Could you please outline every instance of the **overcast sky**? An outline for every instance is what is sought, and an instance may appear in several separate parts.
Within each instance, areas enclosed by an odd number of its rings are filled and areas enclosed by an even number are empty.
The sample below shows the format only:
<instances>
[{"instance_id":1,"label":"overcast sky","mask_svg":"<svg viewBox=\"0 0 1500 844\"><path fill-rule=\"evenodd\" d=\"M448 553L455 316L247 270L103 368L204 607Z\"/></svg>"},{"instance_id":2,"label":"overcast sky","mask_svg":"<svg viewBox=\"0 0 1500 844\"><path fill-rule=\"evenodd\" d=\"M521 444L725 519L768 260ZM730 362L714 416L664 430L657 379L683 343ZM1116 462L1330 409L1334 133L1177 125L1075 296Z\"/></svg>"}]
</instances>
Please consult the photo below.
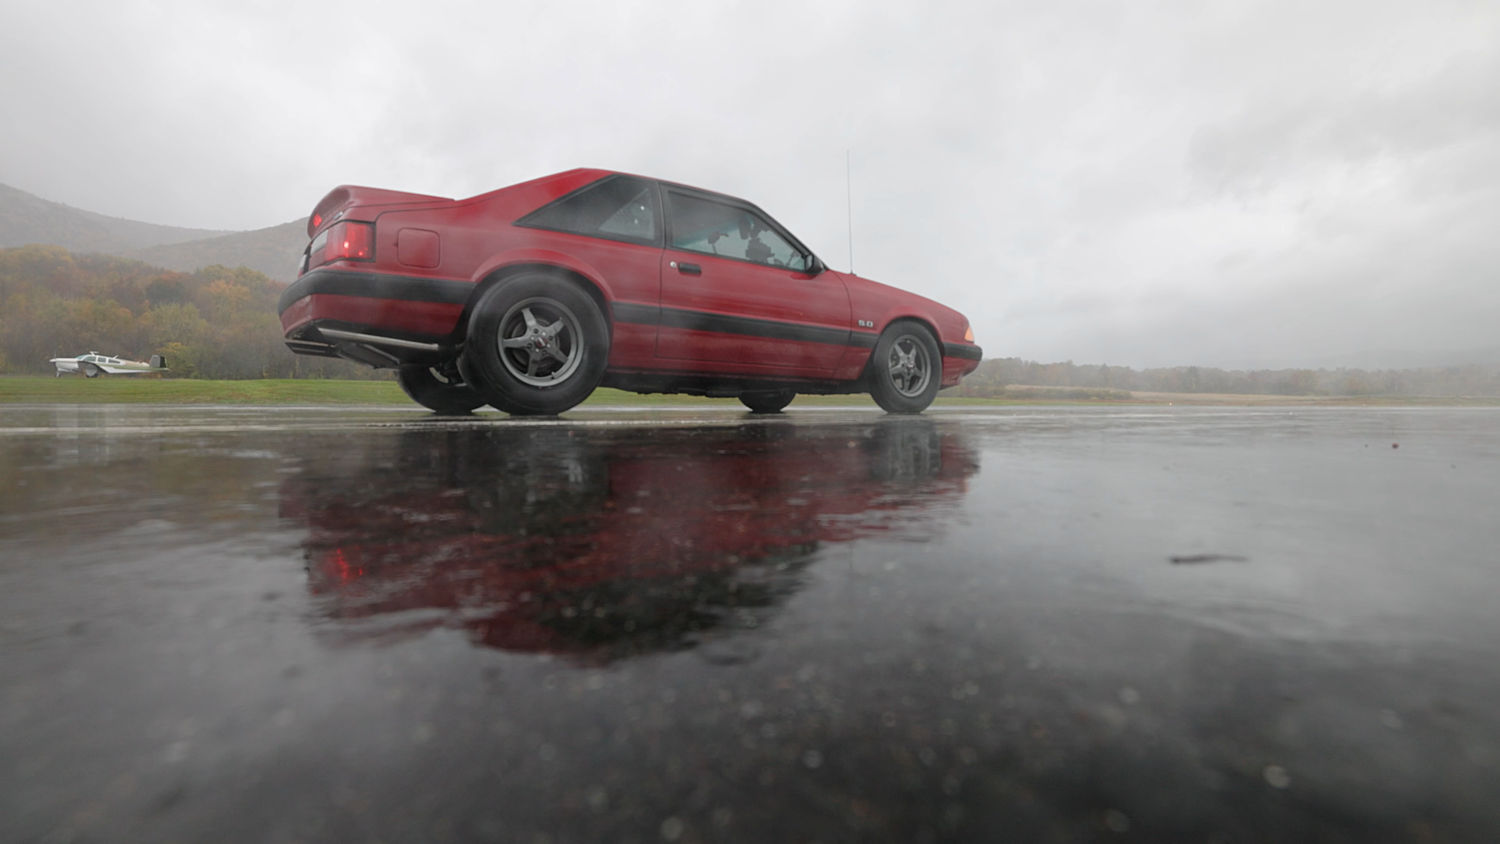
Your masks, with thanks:
<instances>
[{"instance_id":1,"label":"overcast sky","mask_svg":"<svg viewBox=\"0 0 1500 844\"><path fill-rule=\"evenodd\" d=\"M349 182L459 197L580 165L626 170L740 195L762 205L838 270L850 266L849 207L854 270L954 305L969 315L987 355L1123 365L1275 366L1384 363L1387 350L1418 360L1485 349L1500 359L1500 3L1451 0L1232 2L667 2L166 2L39 0L0 8L1 182L57 202L110 215L179 226L254 230L304 216L330 187Z\"/></svg>"}]
</instances>

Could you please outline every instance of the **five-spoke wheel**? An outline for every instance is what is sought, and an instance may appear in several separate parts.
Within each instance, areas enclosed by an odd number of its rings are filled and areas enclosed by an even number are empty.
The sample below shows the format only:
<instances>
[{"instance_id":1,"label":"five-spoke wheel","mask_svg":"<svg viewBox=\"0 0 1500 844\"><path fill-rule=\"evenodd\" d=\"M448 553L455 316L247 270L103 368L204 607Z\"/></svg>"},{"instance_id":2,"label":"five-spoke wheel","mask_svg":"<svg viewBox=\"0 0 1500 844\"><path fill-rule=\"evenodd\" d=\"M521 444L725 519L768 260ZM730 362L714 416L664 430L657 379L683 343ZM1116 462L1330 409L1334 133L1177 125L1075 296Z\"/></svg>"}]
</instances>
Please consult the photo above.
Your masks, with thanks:
<instances>
[{"instance_id":1,"label":"five-spoke wheel","mask_svg":"<svg viewBox=\"0 0 1500 844\"><path fill-rule=\"evenodd\" d=\"M941 356L936 341L925 327L912 322L898 322L886 330L877 343L871 361L869 374L871 395L880 407L890 413L919 413L931 404L940 386L941 376Z\"/></svg>"},{"instance_id":2,"label":"five-spoke wheel","mask_svg":"<svg viewBox=\"0 0 1500 844\"><path fill-rule=\"evenodd\" d=\"M462 369L472 377L472 386L487 404L514 415L549 415L564 412L586 398L600 382L608 359L609 331L603 314L595 300L577 285L563 278L544 274L527 274L503 282L487 291L477 303L469 324Z\"/></svg>"},{"instance_id":3,"label":"five-spoke wheel","mask_svg":"<svg viewBox=\"0 0 1500 844\"><path fill-rule=\"evenodd\" d=\"M500 320L500 358L507 372L521 383L541 389L563 383L574 374L583 359L586 348L577 316L565 305L546 297L532 297L513 304Z\"/></svg>"}]
</instances>

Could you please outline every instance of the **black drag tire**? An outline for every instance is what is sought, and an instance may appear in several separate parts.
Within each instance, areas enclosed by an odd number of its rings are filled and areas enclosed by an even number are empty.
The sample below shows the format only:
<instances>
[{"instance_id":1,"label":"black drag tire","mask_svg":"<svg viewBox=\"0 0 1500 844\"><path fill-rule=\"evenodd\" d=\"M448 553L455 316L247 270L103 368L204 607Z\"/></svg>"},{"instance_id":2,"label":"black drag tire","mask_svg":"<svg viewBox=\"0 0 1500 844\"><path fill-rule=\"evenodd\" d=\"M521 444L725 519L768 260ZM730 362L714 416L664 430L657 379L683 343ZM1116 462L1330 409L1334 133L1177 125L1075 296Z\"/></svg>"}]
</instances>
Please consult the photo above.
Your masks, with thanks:
<instances>
[{"instance_id":1,"label":"black drag tire","mask_svg":"<svg viewBox=\"0 0 1500 844\"><path fill-rule=\"evenodd\" d=\"M775 390L755 391L742 393L737 397L751 412L760 414L777 413L789 405L796 395L794 391L789 389L773 389Z\"/></svg>"},{"instance_id":2,"label":"black drag tire","mask_svg":"<svg viewBox=\"0 0 1500 844\"><path fill-rule=\"evenodd\" d=\"M932 403L941 385L942 360L937 341L925 327L913 322L898 322L889 327L878 340L869 365L868 376L871 395L879 406L889 413L908 414L920 413Z\"/></svg>"},{"instance_id":3,"label":"black drag tire","mask_svg":"<svg viewBox=\"0 0 1500 844\"><path fill-rule=\"evenodd\" d=\"M90 363L83 364L83 372L86 378L95 378L102 374L101 370L94 364Z\"/></svg>"},{"instance_id":4,"label":"black drag tire","mask_svg":"<svg viewBox=\"0 0 1500 844\"><path fill-rule=\"evenodd\" d=\"M513 415L556 415L575 406L589 396L602 379L609 357L609 329L602 311L591 296L571 281L547 274L526 274L504 282L488 290L476 304L468 324L463 369L472 378L471 385L488 404Z\"/></svg>"},{"instance_id":5,"label":"black drag tire","mask_svg":"<svg viewBox=\"0 0 1500 844\"><path fill-rule=\"evenodd\" d=\"M463 381L456 367L451 364L444 366L430 366L418 364L405 364L398 369L397 380L404 392L416 402L440 414L451 415L460 415L469 413L485 404L485 399Z\"/></svg>"}]
</instances>

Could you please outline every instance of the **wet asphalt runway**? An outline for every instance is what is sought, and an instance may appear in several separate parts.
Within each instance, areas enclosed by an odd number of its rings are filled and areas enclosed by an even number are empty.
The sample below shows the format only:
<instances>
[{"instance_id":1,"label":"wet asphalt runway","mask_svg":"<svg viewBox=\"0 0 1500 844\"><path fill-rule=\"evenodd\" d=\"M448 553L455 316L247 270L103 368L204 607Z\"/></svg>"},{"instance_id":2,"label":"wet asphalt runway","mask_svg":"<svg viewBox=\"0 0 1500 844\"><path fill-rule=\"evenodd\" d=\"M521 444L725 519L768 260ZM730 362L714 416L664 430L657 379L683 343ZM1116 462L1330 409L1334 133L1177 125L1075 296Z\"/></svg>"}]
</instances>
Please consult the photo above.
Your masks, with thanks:
<instances>
[{"instance_id":1,"label":"wet asphalt runway","mask_svg":"<svg viewBox=\"0 0 1500 844\"><path fill-rule=\"evenodd\" d=\"M538 424L485 416L451 422L409 411L0 406L0 839L8 841L984 841L1159 840L1490 841L1500 839L1500 588L1500 411L1483 409L988 409L892 418L871 411L815 409L755 420L728 407L707 411L586 411Z\"/></svg>"}]
</instances>

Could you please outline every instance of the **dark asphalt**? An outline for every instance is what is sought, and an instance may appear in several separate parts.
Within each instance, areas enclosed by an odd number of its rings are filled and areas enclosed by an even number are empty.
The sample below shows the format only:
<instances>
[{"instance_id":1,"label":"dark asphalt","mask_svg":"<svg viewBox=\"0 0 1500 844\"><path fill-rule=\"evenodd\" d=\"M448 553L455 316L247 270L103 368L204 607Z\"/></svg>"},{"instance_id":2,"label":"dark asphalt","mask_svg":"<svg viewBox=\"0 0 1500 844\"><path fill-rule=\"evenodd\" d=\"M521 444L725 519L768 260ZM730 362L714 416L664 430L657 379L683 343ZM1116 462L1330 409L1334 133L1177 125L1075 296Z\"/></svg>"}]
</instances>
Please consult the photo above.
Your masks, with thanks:
<instances>
[{"instance_id":1,"label":"dark asphalt","mask_svg":"<svg viewBox=\"0 0 1500 844\"><path fill-rule=\"evenodd\" d=\"M797 410L766 420L731 411L587 411L540 423L487 415L450 422L413 411L0 406L0 841L1166 841L1500 841L1500 588L1500 411L1481 409L988 409L896 418L861 410Z\"/></svg>"}]
</instances>

